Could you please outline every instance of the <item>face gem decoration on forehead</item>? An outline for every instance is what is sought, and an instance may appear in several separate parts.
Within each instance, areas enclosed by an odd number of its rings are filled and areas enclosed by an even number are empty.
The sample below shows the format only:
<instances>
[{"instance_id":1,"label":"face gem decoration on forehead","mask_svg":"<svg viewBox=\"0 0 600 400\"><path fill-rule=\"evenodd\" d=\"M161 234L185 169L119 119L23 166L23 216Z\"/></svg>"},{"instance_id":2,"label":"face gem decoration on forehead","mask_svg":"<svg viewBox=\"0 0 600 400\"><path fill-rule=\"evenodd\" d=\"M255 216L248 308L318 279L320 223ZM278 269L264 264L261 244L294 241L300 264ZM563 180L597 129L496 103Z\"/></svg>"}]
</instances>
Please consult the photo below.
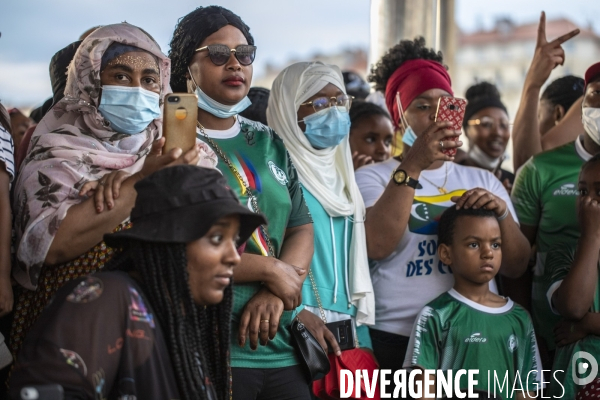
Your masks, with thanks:
<instances>
[{"instance_id":1,"label":"face gem decoration on forehead","mask_svg":"<svg viewBox=\"0 0 600 400\"><path fill-rule=\"evenodd\" d=\"M159 72L159 68L157 63L153 60L148 59L150 58L139 56L134 56L123 54L116 57L109 61L106 67L111 67L117 65L126 65L130 66L135 69L139 69L143 70L148 69L153 69Z\"/></svg>"}]
</instances>

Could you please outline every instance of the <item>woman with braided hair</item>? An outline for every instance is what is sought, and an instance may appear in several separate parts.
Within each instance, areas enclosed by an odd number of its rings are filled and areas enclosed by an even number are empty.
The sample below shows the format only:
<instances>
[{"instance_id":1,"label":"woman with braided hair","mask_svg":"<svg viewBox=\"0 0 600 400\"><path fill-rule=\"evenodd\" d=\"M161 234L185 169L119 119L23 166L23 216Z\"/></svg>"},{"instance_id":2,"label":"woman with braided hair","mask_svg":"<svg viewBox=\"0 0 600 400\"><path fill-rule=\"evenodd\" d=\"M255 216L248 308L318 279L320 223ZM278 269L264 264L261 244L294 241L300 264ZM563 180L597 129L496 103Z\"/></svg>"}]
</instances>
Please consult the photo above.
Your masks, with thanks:
<instances>
[{"instance_id":1,"label":"woman with braided hair","mask_svg":"<svg viewBox=\"0 0 600 400\"><path fill-rule=\"evenodd\" d=\"M242 206L219 172L194 166L182 165L161 170L135 184L137 195L135 206L131 214L132 229L105 235L106 242L124 250L104 268L110 272L97 273L69 282L62 288L34 326L26 339L11 380L11 390L16 394L24 385L57 383L63 386L66 398L102 399L182 399L223 400L230 399L229 337L232 302L232 272L241 260L236 248L246 240L257 227L265 222L264 218Z\"/></svg>"}]
</instances>

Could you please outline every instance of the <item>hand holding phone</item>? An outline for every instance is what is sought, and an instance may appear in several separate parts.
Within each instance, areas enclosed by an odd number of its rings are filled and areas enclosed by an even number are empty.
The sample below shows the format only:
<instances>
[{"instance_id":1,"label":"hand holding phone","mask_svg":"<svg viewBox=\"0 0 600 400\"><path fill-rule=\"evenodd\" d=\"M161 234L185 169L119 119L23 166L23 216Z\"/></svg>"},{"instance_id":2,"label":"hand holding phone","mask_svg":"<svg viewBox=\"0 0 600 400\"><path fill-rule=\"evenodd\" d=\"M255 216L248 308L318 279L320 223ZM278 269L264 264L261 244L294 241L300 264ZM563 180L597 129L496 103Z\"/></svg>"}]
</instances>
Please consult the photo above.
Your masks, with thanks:
<instances>
[{"instance_id":1,"label":"hand holding phone","mask_svg":"<svg viewBox=\"0 0 600 400\"><path fill-rule=\"evenodd\" d=\"M163 154L165 154L174 148L181 148L184 154L196 145L197 103L197 97L195 94L183 93L173 93L166 96L165 100L163 122L163 135L166 140L163 150Z\"/></svg>"},{"instance_id":2,"label":"hand holding phone","mask_svg":"<svg viewBox=\"0 0 600 400\"><path fill-rule=\"evenodd\" d=\"M354 323L352 319L348 319L339 321L324 324L333 334L341 350L355 349L356 345L355 334L355 330Z\"/></svg>"},{"instance_id":3,"label":"hand holding phone","mask_svg":"<svg viewBox=\"0 0 600 400\"><path fill-rule=\"evenodd\" d=\"M447 121L451 122L450 130L461 131L467 102L465 99L446 96L439 98L435 121ZM442 152L447 155L452 157L456 156L457 148L442 149ZM459 135L447 137L443 140L449 140L458 141Z\"/></svg>"}]
</instances>

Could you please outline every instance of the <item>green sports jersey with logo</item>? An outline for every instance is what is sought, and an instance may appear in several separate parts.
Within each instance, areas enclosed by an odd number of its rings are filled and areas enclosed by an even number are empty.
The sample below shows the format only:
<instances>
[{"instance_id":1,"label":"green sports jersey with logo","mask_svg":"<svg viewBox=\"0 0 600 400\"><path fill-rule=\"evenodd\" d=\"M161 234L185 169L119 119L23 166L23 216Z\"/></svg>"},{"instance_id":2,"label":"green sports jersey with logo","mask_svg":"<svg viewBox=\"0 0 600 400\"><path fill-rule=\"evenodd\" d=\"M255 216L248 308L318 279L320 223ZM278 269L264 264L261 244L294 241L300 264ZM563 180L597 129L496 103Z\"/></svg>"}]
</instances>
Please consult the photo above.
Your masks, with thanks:
<instances>
[{"instance_id":1,"label":"green sports jersey with logo","mask_svg":"<svg viewBox=\"0 0 600 400\"><path fill-rule=\"evenodd\" d=\"M541 377L541 365L533 326L528 312L508 298L505 306L497 308L487 307L470 300L452 289L438 297L423 308L415 323L403 367L420 367L424 369L439 369L443 371L465 369L476 369L480 371L476 378L478 383L474 388L494 393L495 376L499 383L496 387L496 395L505 400L515 398L510 396L513 387L533 391L539 388ZM460 381L461 389L468 389L467 376L463 375Z\"/></svg>"},{"instance_id":2,"label":"green sports jersey with logo","mask_svg":"<svg viewBox=\"0 0 600 400\"><path fill-rule=\"evenodd\" d=\"M532 310L534 326L538 335L543 338L550 351L555 348L553 331L558 319L549 308L546 299L547 288L543 279L547 253L559 243L575 244L579 236L579 230L576 218L575 206L578 193L578 178L580 169L583 163L592 157L584 150L580 137L576 141L547 152L536 155L526 163L518 174L513 187L511 197L521 225L537 226L536 244L537 248L536 266L534 272L532 294Z\"/></svg>"},{"instance_id":3,"label":"green sports jersey with logo","mask_svg":"<svg viewBox=\"0 0 600 400\"><path fill-rule=\"evenodd\" d=\"M257 199L260 210L268 219L267 233L276 253L279 254L286 229L306 224L312 223L295 170L282 140L269 128L264 125L238 116L235 125L227 131L218 131L206 130L206 132L228 158ZM260 345L256 351L251 351L248 339L244 348L240 348L237 341L240 318L246 303L261 289L261 283L234 283L234 301L232 315L231 338L231 367L252 368L280 368L298 364L288 328L292 321L293 311L285 311L281 317L276 337L265 346ZM250 200L242 183L223 160L219 159L217 167L223 174L231 188L236 192L241 202L251 209ZM264 232L259 227L247 242L245 252L264 256L268 256L268 247ZM198 139L210 144L198 130Z\"/></svg>"},{"instance_id":4,"label":"green sports jersey with logo","mask_svg":"<svg viewBox=\"0 0 600 400\"><path fill-rule=\"evenodd\" d=\"M577 368L578 362L573 363L573 357L576 353L581 351L589 353L600 362L600 337L595 335L589 335L578 341L562 347L557 347L554 360L553 368L556 379L563 385L564 389L556 385L552 379L549 395L557 398L570 399L575 399L577 392L584 386L576 384L573 378L573 373L578 378L585 378L586 374L580 375L577 370L573 371L573 367ZM547 277L549 288L547 294L547 299L549 307L558 315L558 313L552 305L552 296L569 272L575 256L576 245L572 246L565 244L560 244L553 250L548 253L545 276ZM598 281L593 302L589 311L595 313L600 312L600 294ZM564 391L564 395L560 397Z\"/></svg>"}]
</instances>

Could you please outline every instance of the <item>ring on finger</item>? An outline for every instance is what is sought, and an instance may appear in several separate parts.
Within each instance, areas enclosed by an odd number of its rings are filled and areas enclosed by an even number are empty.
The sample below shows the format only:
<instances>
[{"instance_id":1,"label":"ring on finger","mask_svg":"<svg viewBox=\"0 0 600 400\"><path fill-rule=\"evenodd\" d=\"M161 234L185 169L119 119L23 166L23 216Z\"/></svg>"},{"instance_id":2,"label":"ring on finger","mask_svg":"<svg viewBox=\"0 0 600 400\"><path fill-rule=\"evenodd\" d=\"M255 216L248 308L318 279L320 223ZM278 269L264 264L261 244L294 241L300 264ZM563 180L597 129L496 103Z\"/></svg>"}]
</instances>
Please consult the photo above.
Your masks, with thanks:
<instances>
[{"instance_id":1,"label":"ring on finger","mask_svg":"<svg viewBox=\"0 0 600 400\"><path fill-rule=\"evenodd\" d=\"M444 149L444 145L442 140L440 140L439 143L442 150Z\"/></svg>"},{"instance_id":2,"label":"ring on finger","mask_svg":"<svg viewBox=\"0 0 600 400\"><path fill-rule=\"evenodd\" d=\"M271 321L268 319L264 319L259 322L261 323L266 323L264 322L268 323Z\"/></svg>"},{"instance_id":3,"label":"ring on finger","mask_svg":"<svg viewBox=\"0 0 600 400\"><path fill-rule=\"evenodd\" d=\"M103 181L99 181L98 185L99 183L99 186L104 186L105 184L105 182Z\"/></svg>"}]
</instances>

